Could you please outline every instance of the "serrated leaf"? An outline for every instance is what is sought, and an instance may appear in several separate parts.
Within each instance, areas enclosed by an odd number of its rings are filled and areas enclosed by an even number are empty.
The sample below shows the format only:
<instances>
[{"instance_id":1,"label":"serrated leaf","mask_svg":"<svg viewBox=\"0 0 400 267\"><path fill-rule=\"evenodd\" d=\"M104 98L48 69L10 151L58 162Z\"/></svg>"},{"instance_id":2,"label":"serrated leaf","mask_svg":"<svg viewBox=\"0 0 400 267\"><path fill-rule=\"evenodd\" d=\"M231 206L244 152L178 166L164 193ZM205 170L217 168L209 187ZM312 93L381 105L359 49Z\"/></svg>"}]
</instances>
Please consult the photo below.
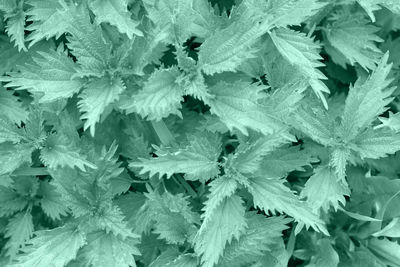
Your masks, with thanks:
<instances>
[{"instance_id":1,"label":"serrated leaf","mask_svg":"<svg viewBox=\"0 0 400 267\"><path fill-rule=\"evenodd\" d=\"M28 244L22 249L22 253L17 256L15 266L21 267L44 266L64 267L67 263L76 258L78 250L85 244L86 240L85 236L75 227L70 225L64 225L66 226L56 228L51 230L43 230L34 232L35 237L26 243Z\"/></svg>"},{"instance_id":2,"label":"serrated leaf","mask_svg":"<svg viewBox=\"0 0 400 267\"><path fill-rule=\"evenodd\" d=\"M255 56L256 49L252 48L260 36L267 31L267 28L262 28L258 23L254 23L250 18L245 20L236 22L223 29L217 30L209 37L205 41L200 48L198 64L204 72L209 75L226 71L236 71L240 65L242 63L248 59L254 58Z\"/></svg>"},{"instance_id":3,"label":"serrated leaf","mask_svg":"<svg viewBox=\"0 0 400 267\"><path fill-rule=\"evenodd\" d=\"M143 34L137 27L139 23L131 19L131 15L127 8L128 2L127 0L93 0L88 2L91 9L96 16L97 23L101 23L105 22L117 27L120 32L127 35L131 40L134 36L132 35L143 36Z\"/></svg>"},{"instance_id":4,"label":"serrated leaf","mask_svg":"<svg viewBox=\"0 0 400 267\"><path fill-rule=\"evenodd\" d=\"M80 65L80 69L79 76L88 76L93 75L99 77L104 75L110 56L111 45L107 42L103 36L102 30L100 26L92 24L90 21L89 13L84 4L76 6L70 6L68 9L71 14L68 15L73 17L67 27L67 31L72 35L67 37L68 41L67 45L77 59L77 61Z\"/></svg>"},{"instance_id":5,"label":"serrated leaf","mask_svg":"<svg viewBox=\"0 0 400 267\"><path fill-rule=\"evenodd\" d=\"M346 133L345 139L350 140L367 127L381 114L387 110L387 105L393 100L390 96L395 88L388 88L392 80L387 78L391 69L391 64L387 64L388 54L386 53L382 58L377 67L365 81L358 79L352 88L351 86L345 105L342 118L342 123Z\"/></svg>"},{"instance_id":6,"label":"serrated leaf","mask_svg":"<svg viewBox=\"0 0 400 267\"><path fill-rule=\"evenodd\" d=\"M214 96L209 100L210 109L211 113L217 115L226 125L231 131L235 128L244 134L248 136L248 129L258 131L266 135L281 131L284 127L278 120L272 117L267 113L265 108L258 102L262 97L262 92L260 92L266 88L263 86L259 86L256 84L251 84L241 81L233 83L229 83L222 81L209 88L210 94Z\"/></svg>"},{"instance_id":7,"label":"serrated leaf","mask_svg":"<svg viewBox=\"0 0 400 267\"><path fill-rule=\"evenodd\" d=\"M107 107L111 104L118 100L120 95L125 89L124 83L120 77L111 77L107 75L100 78L93 78L93 80L86 84L84 89L79 97L81 98L78 103L79 108L82 113L81 119L85 120L84 129L90 128L90 132L93 137L95 133L95 124L99 122L101 116Z\"/></svg>"},{"instance_id":8,"label":"serrated leaf","mask_svg":"<svg viewBox=\"0 0 400 267\"><path fill-rule=\"evenodd\" d=\"M92 233L88 235L87 240L87 244L82 250L82 255L85 259L89 265L93 266L104 267L130 267L128 266L136 267L135 259L133 255L140 255L140 253L136 246L138 241L132 238L122 239L113 235L112 233L106 233L101 231L97 231Z\"/></svg>"},{"instance_id":9,"label":"serrated leaf","mask_svg":"<svg viewBox=\"0 0 400 267\"><path fill-rule=\"evenodd\" d=\"M32 23L25 28L32 33L27 37L27 41L30 42L29 47L32 47L36 43L43 39L47 40L53 37L59 38L66 30L70 22L70 18L67 14L68 10L64 8L60 1L46 0L27 0L28 4L33 8L28 9L27 14L28 18L27 20Z\"/></svg>"},{"instance_id":10,"label":"serrated leaf","mask_svg":"<svg viewBox=\"0 0 400 267\"><path fill-rule=\"evenodd\" d=\"M398 241L390 241L389 239L385 238L386 239L370 238L372 239L368 240L367 246L369 250L379 257L380 260L386 265L392 266L396 266L400 260L400 245L396 242Z\"/></svg>"},{"instance_id":11,"label":"serrated leaf","mask_svg":"<svg viewBox=\"0 0 400 267\"><path fill-rule=\"evenodd\" d=\"M50 183L48 182L42 182L41 184L40 182L39 194L41 195L40 204L45 214L54 220L60 220L61 216L66 216L67 214L67 208L65 204L62 200L61 195L56 191L56 187Z\"/></svg>"},{"instance_id":12,"label":"serrated leaf","mask_svg":"<svg viewBox=\"0 0 400 267\"><path fill-rule=\"evenodd\" d=\"M94 164L86 160L84 156L80 152L78 148L74 146L71 142L66 136L59 134L55 135L50 135L46 140L44 146L41 150L40 155L41 160L47 167L52 168L63 167L67 166L71 168L76 167L85 172L85 167L96 168Z\"/></svg>"},{"instance_id":13,"label":"serrated leaf","mask_svg":"<svg viewBox=\"0 0 400 267\"><path fill-rule=\"evenodd\" d=\"M217 160L219 156L221 148L220 139L218 135L206 134L202 135L198 134L188 137L189 141L188 145L183 148L167 150L165 151L159 150L154 153L158 156L150 159L143 159L139 162L133 162L128 166L135 168L141 168L140 175L149 172L149 176L152 176L158 173L160 178L165 175L169 178L175 173L184 173L186 179L193 180L200 180L205 181L216 176L219 172L218 164Z\"/></svg>"},{"instance_id":14,"label":"serrated leaf","mask_svg":"<svg viewBox=\"0 0 400 267\"><path fill-rule=\"evenodd\" d=\"M304 171L304 166L311 166L311 163L317 162L318 160L314 158L307 151L301 150L297 145L292 147L284 147L276 149L267 155L262 159L260 172L266 174L267 172L270 177L283 177L292 171Z\"/></svg>"},{"instance_id":15,"label":"serrated leaf","mask_svg":"<svg viewBox=\"0 0 400 267\"><path fill-rule=\"evenodd\" d=\"M143 89L138 92L134 97L132 104L123 108L128 109L131 109L139 114L145 119L158 121L173 114L181 116L180 107L181 109L181 101L183 101L183 88L177 83L177 79L180 74L179 70L176 68L171 68L169 69L159 69L152 73L152 74L144 85Z\"/></svg>"},{"instance_id":16,"label":"serrated leaf","mask_svg":"<svg viewBox=\"0 0 400 267\"><path fill-rule=\"evenodd\" d=\"M378 63L382 53L376 46L376 42L382 42L383 40L375 34L380 29L368 23L367 19L361 14L352 14L343 12L332 15L334 16L330 19L334 21L329 25L325 31L327 39L331 46L338 50L347 60L353 67L356 62L365 69L374 69L376 63Z\"/></svg>"},{"instance_id":17,"label":"serrated leaf","mask_svg":"<svg viewBox=\"0 0 400 267\"><path fill-rule=\"evenodd\" d=\"M19 250L32 235L34 228L31 212L27 211L23 212L17 213L14 217L10 219L6 229L5 237L10 239L6 242L7 255L13 258L17 255Z\"/></svg>"},{"instance_id":18,"label":"serrated leaf","mask_svg":"<svg viewBox=\"0 0 400 267\"><path fill-rule=\"evenodd\" d=\"M24 197L19 195L16 191L10 188L7 188L3 186L0 186L0 215L3 216L7 216L19 211L23 210L27 205L28 203L28 199Z\"/></svg>"},{"instance_id":19,"label":"serrated leaf","mask_svg":"<svg viewBox=\"0 0 400 267\"><path fill-rule=\"evenodd\" d=\"M278 51L290 64L297 67L308 82L316 94L321 100L327 109L327 105L325 97L323 93L328 93L330 92L327 86L321 81L327 79L325 75L320 70L316 69L325 65L319 61L323 59L319 54L320 46L310 37L300 32L283 28L272 31L270 35Z\"/></svg>"},{"instance_id":20,"label":"serrated leaf","mask_svg":"<svg viewBox=\"0 0 400 267\"><path fill-rule=\"evenodd\" d=\"M207 224L209 220L213 218L214 211L221 203L224 199L233 195L238 187L237 181L232 177L228 175L223 176L218 178L214 180L210 183L210 192L207 199L204 203L204 208L202 209L204 212L202 215L203 223Z\"/></svg>"},{"instance_id":21,"label":"serrated leaf","mask_svg":"<svg viewBox=\"0 0 400 267\"><path fill-rule=\"evenodd\" d=\"M24 131L20 128L17 127L17 125L12 123L6 119L0 118L0 143L9 142L15 143L19 143L21 140L25 139Z\"/></svg>"},{"instance_id":22,"label":"serrated leaf","mask_svg":"<svg viewBox=\"0 0 400 267\"><path fill-rule=\"evenodd\" d=\"M400 133L395 133L389 130L384 129L380 129L374 130L369 129L363 133L359 134L356 139L353 143L352 149L359 154L361 158L370 158L375 159L384 157L389 154L393 154L400 149Z\"/></svg>"},{"instance_id":23,"label":"serrated leaf","mask_svg":"<svg viewBox=\"0 0 400 267\"><path fill-rule=\"evenodd\" d=\"M23 164L31 162L31 154L35 148L28 144L18 144L14 145L8 142L0 143L0 152L1 150L0 159L0 175L5 174L11 173Z\"/></svg>"},{"instance_id":24,"label":"serrated leaf","mask_svg":"<svg viewBox=\"0 0 400 267\"><path fill-rule=\"evenodd\" d=\"M284 212L300 223L304 223L307 227L311 226L315 230L328 235L326 227L323 221L311 209L306 202L300 200L288 187L283 184L284 179L261 177L249 177L249 184L247 187L253 198L254 206L258 207L266 212L272 211L272 213L279 212Z\"/></svg>"},{"instance_id":25,"label":"serrated leaf","mask_svg":"<svg viewBox=\"0 0 400 267\"><path fill-rule=\"evenodd\" d=\"M348 187L342 180L338 180L334 170L327 166L323 166L325 167L318 168L315 172L307 181L304 188L301 192L301 197L307 197L307 201L313 209L313 210L318 212L319 208L325 211L328 211L331 205L336 211L340 204L345 205L346 201L344 196L350 196L350 191Z\"/></svg>"},{"instance_id":26,"label":"serrated leaf","mask_svg":"<svg viewBox=\"0 0 400 267\"><path fill-rule=\"evenodd\" d=\"M18 51L25 50L26 52L25 42L24 44L25 39L24 35L25 25L25 12L22 10L18 10L11 14L6 14L5 18L7 18L7 22L6 31L8 35L9 35L12 42L15 42L15 46L17 46L18 50Z\"/></svg>"},{"instance_id":27,"label":"serrated leaf","mask_svg":"<svg viewBox=\"0 0 400 267\"><path fill-rule=\"evenodd\" d=\"M28 114L26 110L18 100L18 97L17 97L13 95L13 91L9 90L5 90L4 88L0 87L0 114L1 114L10 120L10 121L19 125L22 121L26 121Z\"/></svg>"},{"instance_id":28,"label":"serrated leaf","mask_svg":"<svg viewBox=\"0 0 400 267\"><path fill-rule=\"evenodd\" d=\"M70 59L60 46L56 51L50 50L46 52L39 52L39 56L35 56L33 59L34 63L29 63L19 67L20 72L12 72L7 74L10 75L1 77L1 80L7 82L6 87L14 87L18 90L26 89L33 93L38 93L40 97L40 102L49 102L64 98L68 98L79 91L83 84L83 82L79 79L73 79L73 77L77 72L74 62Z\"/></svg>"},{"instance_id":29,"label":"serrated leaf","mask_svg":"<svg viewBox=\"0 0 400 267\"><path fill-rule=\"evenodd\" d=\"M270 11L268 15L271 16L271 22L274 26L279 27L283 27L289 25L299 25L306 20L311 17L323 8L327 4L316 0L289 0L283 1L277 0L269 1L269 7Z\"/></svg>"},{"instance_id":30,"label":"serrated leaf","mask_svg":"<svg viewBox=\"0 0 400 267\"><path fill-rule=\"evenodd\" d=\"M224 199L218 207L214 210L214 214L210 220L205 224L203 223L195 239L195 252L201 256L202 267L213 267L219 260L223 253L226 244L231 242L234 238L238 239L246 227L245 210L240 197L236 196L231 196Z\"/></svg>"},{"instance_id":31,"label":"serrated leaf","mask_svg":"<svg viewBox=\"0 0 400 267\"><path fill-rule=\"evenodd\" d=\"M287 224L292 220L281 216L279 217L275 216L267 218L254 212L252 212L247 214L246 218L247 222L247 228L237 241L236 239L226 246L223 257L221 260L221 266L246 266L253 262L272 248L274 243L276 243L282 235L282 231L288 228Z\"/></svg>"}]
</instances>

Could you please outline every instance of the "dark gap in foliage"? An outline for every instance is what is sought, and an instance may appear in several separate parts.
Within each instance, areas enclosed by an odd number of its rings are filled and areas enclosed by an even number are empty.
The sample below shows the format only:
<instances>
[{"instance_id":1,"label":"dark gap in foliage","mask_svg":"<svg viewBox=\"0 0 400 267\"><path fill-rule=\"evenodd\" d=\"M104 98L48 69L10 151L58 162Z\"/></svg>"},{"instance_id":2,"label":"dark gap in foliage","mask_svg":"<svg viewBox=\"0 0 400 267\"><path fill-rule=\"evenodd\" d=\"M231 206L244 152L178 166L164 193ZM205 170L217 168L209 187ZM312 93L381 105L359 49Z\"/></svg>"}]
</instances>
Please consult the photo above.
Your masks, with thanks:
<instances>
[{"instance_id":1,"label":"dark gap in foliage","mask_svg":"<svg viewBox=\"0 0 400 267\"><path fill-rule=\"evenodd\" d=\"M176 48L172 45L168 45L168 49L161 58L160 61L164 63L162 64L166 67L170 67L177 64L176 55L175 57Z\"/></svg>"}]
</instances>

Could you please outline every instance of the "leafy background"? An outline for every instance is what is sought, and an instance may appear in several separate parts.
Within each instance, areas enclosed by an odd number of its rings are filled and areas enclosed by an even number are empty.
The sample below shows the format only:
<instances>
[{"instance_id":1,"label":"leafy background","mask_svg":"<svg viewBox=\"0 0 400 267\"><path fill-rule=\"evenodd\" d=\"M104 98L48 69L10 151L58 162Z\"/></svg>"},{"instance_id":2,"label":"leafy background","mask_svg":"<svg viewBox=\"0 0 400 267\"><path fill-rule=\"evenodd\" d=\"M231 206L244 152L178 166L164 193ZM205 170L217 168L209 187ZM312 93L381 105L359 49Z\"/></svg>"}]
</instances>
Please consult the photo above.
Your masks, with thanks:
<instances>
[{"instance_id":1,"label":"leafy background","mask_svg":"<svg viewBox=\"0 0 400 267\"><path fill-rule=\"evenodd\" d=\"M399 180L400 120L398 90L400 63L400 3L395 0L136 0L1 0L0 63L0 261L1 266L104 267L145 266L155 267L326 266L400 266L400 184Z\"/></svg>"}]
</instances>

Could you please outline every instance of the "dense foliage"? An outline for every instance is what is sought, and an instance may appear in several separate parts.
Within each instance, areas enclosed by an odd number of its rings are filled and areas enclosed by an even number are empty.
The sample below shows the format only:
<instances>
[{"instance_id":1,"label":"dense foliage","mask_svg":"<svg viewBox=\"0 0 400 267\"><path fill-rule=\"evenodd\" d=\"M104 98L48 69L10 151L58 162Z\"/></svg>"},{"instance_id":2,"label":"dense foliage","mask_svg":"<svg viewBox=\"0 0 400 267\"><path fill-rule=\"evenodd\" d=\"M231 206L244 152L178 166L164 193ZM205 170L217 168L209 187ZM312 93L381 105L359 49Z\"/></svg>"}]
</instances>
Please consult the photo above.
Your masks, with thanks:
<instances>
[{"instance_id":1,"label":"dense foliage","mask_svg":"<svg viewBox=\"0 0 400 267\"><path fill-rule=\"evenodd\" d=\"M29 267L119 267L138 266L161 267L261 267L306 266L311 267L400 266L400 153L400 90L400 0L70 0L0 0L0 245L0 266Z\"/></svg>"}]
</instances>

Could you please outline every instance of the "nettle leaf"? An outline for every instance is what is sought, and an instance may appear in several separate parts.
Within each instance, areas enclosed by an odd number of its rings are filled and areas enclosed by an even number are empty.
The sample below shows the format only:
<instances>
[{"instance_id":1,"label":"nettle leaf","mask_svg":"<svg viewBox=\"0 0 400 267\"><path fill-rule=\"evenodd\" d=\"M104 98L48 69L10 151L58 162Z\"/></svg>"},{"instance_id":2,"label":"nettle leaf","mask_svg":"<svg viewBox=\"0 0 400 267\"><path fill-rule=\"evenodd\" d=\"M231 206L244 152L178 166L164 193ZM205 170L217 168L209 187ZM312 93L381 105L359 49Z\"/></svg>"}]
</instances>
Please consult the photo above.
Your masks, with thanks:
<instances>
[{"instance_id":1,"label":"nettle leaf","mask_svg":"<svg viewBox=\"0 0 400 267\"><path fill-rule=\"evenodd\" d=\"M10 90L6 90L0 86L0 114L1 114L10 120L10 121L15 123L19 125L22 121L26 121L28 114L27 110L23 107L21 102L18 101L18 97L17 97L13 95L13 91Z\"/></svg>"},{"instance_id":2,"label":"nettle leaf","mask_svg":"<svg viewBox=\"0 0 400 267\"><path fill-rule=\"evenodd\" d=\"M247 226L246 220L244 216L245 210L240 197L236 195L225 198L214 211L212 218L209 219L207 223L203 223L195 239L195 252L202 256L201 261L204 267L212 267L218 262L223 253L226 244L232 242L233 238L238 239Z\"/></svg>"},{"instance_id":3,"label":"nettle leaf","mask_svg":"<svg viewBox=\"0 0 400 267\"><path fill-rule=\"evenodd\" d=\"M316 69L325 65L319 61L323 58L319 55L320 45L315 43L313 39L303 33L292 30L281 28L271 32L270 36L280 54L292 65L297 67L314 91L316 95L320 98L326 108L327 108L327 103L323 93L330 93L329 88L321 81L327 79L327 78L320 70Z\"/></svg>"},{"instance_id":4,"label":"nettle leaf","mask_svg":"<svg viewBox=\"0 0 400 267\"><path fill-rule=\"evenodd\" d=\"M16 214L13 218L10 219L6 229L5 237L10 239L6 242L7 255L13 258L17 255L19 250L32 235L34 228L31 212L27 210Z\"/></svg>"},{"instance_id":5,"label":"nettle leaf","mask_svg":"<svg viewBox=\"0 0 400 267\"><path fill-rule=\"evenodd\" d=\"M234 240L226 246L221 262L221 266L244 266L256 261L261 256L271 249L275 243L279 240L282 235L282 231L288 228L287 224L292 220L281 216L274 216L266 218L263 216L252 212L247 214L246 218L247 222L247 228L238 240Z\"/></svg>"},{"instance_id":6,"label":"nettle leaf","mask_svg":"<svg viewBox=\"0 0 400 267\"><path fill-rule=\"evenodd\" d=\"M104 76L100 78L94 78L86 84L82 92L79 96L81 98L78 103L79 108L82 113L81 119L86 120L84 126L84 130L90 128L90 132L93 137L95 133L95 124L99 122L102 115L106 109L113 103L119 99L120 95L125 89L125 85L121 78L117 77Z\"/></svg>"},{"instance_id":7,"label":"nettle leaf","mask_svg":"<svg viewBox=\"0 0 400 267\"><path fill-rule=\"evenodd\" d=\"M303 190L301 192L301 197L306 197L308 202L313 209L313 210L318 212L320 208L321 209L327 212L331 206L337 211L339 204L345 205L346 201L344 196L350 196L350 191L347 185L343 183L343 181L338 179L336 175L334 170L328 166L324 166L317 169L313 175L308 179Z\"/></svg>"},{"instance_id":8,"label":"nettle leaf","mask_svg":"<svg viewBox=\"0 0 400 267\"><path fill-rule=\"evenodd\" d=\"M175 173L184 173L187 180L200 180L205 181L216 176L219 172L218 161L217 162L221 149L220 136L209 133L204 133L204 135L198 134L192 136L188 136L188 144L182 148L167 150L160 149L154 153L158 156L150 159L140 159L140 162L133 162L128 166L135 168L141 168L140 175L149 172L149 176L152 176L158 173L160 178L165 175L169 178Z\"/></svg>"},{"instance_id":9,"label":"nettle leaf","mask_svg":"<svg viewBox=\"0 0 400 267\"><path fill-rule=\"evenodd\" d=\"M55 134L48 137L47 136L44 146L45 147L41 149L41 153L40 157L43 163L50 168L54 168L67 166L72 168L76 167L83 171L85 170L85 167L96 168L96 166L85 159L85 157L78 152L80 152L78 148L74 146L71 142L66 136L58 134L56 136Z\"/></svg>"},{"instance_id":10,"label":"nettle leaf","mask_svg":"<svg viewBox=\"0 0 400 267\"><path fill-rule=\"evenodd\" d=\"M105 22L117 27L120 32L127 35L131 40L134 35L143 36L143 34L138 28L139 23L131 19L131 13L127 10L128 0L92 0L89 1L89 5L94 14L96 15L96 19L99 24Z\"/></svg>"},{"instance_id":11,"label":"nettle leaf","mask_svg":"<svg viewBox=\"0 0 400 267\"><path fill-rule=\"evenodd\" d=\"M90 21L89 12L82 3L76 7L69 7L70 12L71 20L67 27L66 31L72 35L67 37L68 41L67 47L72 50L73 55L76 57L80 67L79 76L88 76L93 75L98 77L102 76L107 68L107 66L110 56L111 45L107 42L103 36L101 26L92 24Z\"/></svg>"},{"instance_id":12,"label":"nettle leaf","mask_svg":"<svg viewBox=\"0 0 400 267\"><path fill-rule=\"evenodd\" d=\"M218 178L214 180L210 183L210 192L207 199L204 203L204 208L202 209L204 212L202 216L204 220L203 223L207 224L213 217L215 209L219 206L224 199L233 195L238 187L237 181L232 177L228 175L223 176Z\"/></svg>"},{"instance_id":13,"label":"nettle leaf","mask_svg":"<svg viewBox=\"0 0 400 267\"><path fill-rule=\"evenodd\" d=\"M27 242L26 246L22 250L22 254L19 254L16 258L16 264L21 267L44 266L62 267L75 258L79 249L85 245L86 239L84 235L75 227L71 225L64 225L66 226L56 228L51 230L42 230L34 232L35 237Z\"/></svg>"},{"instance_id":14,"label":"nettle leaf","mask_svg":"<svg viewBox=\"0 0 400 267\"><path fill-rule=\"evenodd\" d=\"M0 175L11 173L24 164L31 164L31 154L35 148L30 144L14 144L7 142L0 144Z\"/></svg>"},{"instance_id":15,"label":"nettle leaf","mask_svg":"<svg viewBox=\"0 0 400 267\"><path fill-rule=\"evenodd\" d=\"M193 9L194 2L198 2L191 0L163 0L159 1L155 0L144 0L143 3L150 19L155 25L156 29L162 33L163 37L162 38L164 42L178 44L182 43L190 37L192 32L196 29L194 23L194 19L196 14Z\"/></svg>"},{"instance_id":16,"label":"nettle leaf","mask_svg":"<svg viewBox=\"0 0 400 267\"><path fill-rule=\"evenodd\" d=\"M136 246L138 242L136 239L130 238L122 239L110 233L106 233L102 231L99 231L91 233L87 236L87 244L80 253L82 253L82 257L84 257L88 264L92 266L107 267L123 267L136 266L135 259L133 255L141 255L138 249Z\"/></svg>"},{"instance_id":17,"label":"nettle leaf","mask_svg":"<svg viewBox=\"0 0 400 267\"><path fill-rule=\"evenodd\" d=\"M289 25L299 25L306 20L314 15L324 7L326 3L316 0L291 0L283 1L277 0L269 1L269 5L271 20L270 18L272 24L277 27L281 27Z\"/></svg>"},{"instance_id":18,"label":"nettle leaf","mask_svg":"<svg viewBox=\"0 0 400 267\"><path fill-rule=\"evenodd\" d=\"M169 116L169 115L173 114L181 116L180 110L184 92L183 89L177 80L180 74L179 70L175 67L168 69L159 69L153 72L142 88L137 94L133 96L132 103L125 109L131 109L145 118L149 120L154 120L158 121Z\"/></svg>"},{"instance_id":19,"label":"nettle leaf","mask_svg":"<svg viewBox=\"0 0 400 267\"><path fill-rule=\"evenodd\" d=\"M67 207L63 201L62 202L61 196L57 191L55 186L51 183L47 182L41 182L40 185L39 191L39 195L41 195L40 204L42 209L47 216L54 220L59 220L62 216L66 216L67 214Z\"/></svg>"},{"instance_id":20,"label":"nettle leaf","mask_svg":"<svg viewBox=\"0 0 400 267\"><path fill-rule=\"evenodd\" d=\"M272 213L279 212L284 212L300 223L304 224L307 227L311 226L314 230L329 235L324 222L314 213L306 202L302 201L286 186L284 184L285 179L261 177L250 177L247 187L253 198L254 206L258 207L266 212L272 211Z\"/></svg>"},{"instance_id":21,"label":"nettle leaf","mask_svg":"<svg viewBox=\"0 0 400 267\"><path fill-rule=\"evenodd\" d=\"M32 33L28 34L27 41L31 43L29 43L29 47L31 47L36 43L43 39L47 40L53 37L59 38L63 34L65 33L68 26L71 21L70 17L67 15L69 10L62 5L63 1L43 0L28 0L27 2L31 8L27 10L28 21L32 23L25 28Z\"/></svg>"},{"instance_id":22,"label":"nettle leaf","mask_svg":"<svg viewBox=\"0 0 400 267\"><path fill-rule=\"evenodd\" d=\"M258 131L266 135L281 131L284 127L279 121L268 114L264 106L259 101L263 96L262 91L266 89L266 87L255 84L251 84L241 81L233 83L229 83L222 81L209 88L210 93L212 96L208 101L211 108L210 113L217 115L220 119L231 131L235 128L244 134L248 136L248 129Z\"/></svg>"},{"instance_id":23,"label":"nettle leaf","mask_svg":"<svg viewBox=\"0 0 400 267\"><path fill-rule=\"evenodd\" d=\"M384 129L372 130L370 129L358 135L355 141L353 141L354 146L352 146L353 150L359 154L361 158L370 158L375 159L384 157L389 154L393 154L399 150L400 150L400 133L395 133L389 130Z\"/></svg>"},{"instance_id":24,"label":"nettle leaf","mask_svg":"<svg viewBox=\"0 0 400 267\"><path fill-rule=\"evenodd\" d=\"M40 97L40 102L49 102L64 98L68 98L78 92L83 85L83 81L79 79L73 79L73 76L76 75L77 71L75 64L67 55L67 54L60 45L56 51L49 50L48 52L38 52L39 55L34 57L32 62L19 67L20 72L12 72L7 74L10 75L1 77L1 80L7 82L6 87L14 87L18 90L26 89L32 93L38 93Z\"/></svg>"},{"instance_id":25,"label":"nettle leaf","mask_svg":"<svg viewBox=\"0 0 400 267\"><path fill-rule=\"evenodd\" d=\"M0 143L9 142L11 142L15 144L26 138L23 129L17 127L17 125L5 119L0 118Z\"/></svg>"},{"instance_id":26,"label":"nettle leaf","mask_svg":"<svg viewBox=\"0 0 400 267\"><path fill-rule=\"evenodd\" d=\"M212 35L207 38L200 48L199 55L199 60L198 64L204 72L209 75L226 71L236 71L240 64L247 60L255 57L256 49L253 47L259 37L266 32L267 28L261 28L259 24L249 19L245 19L247 20L234 22L226 28L215 31Z\"/></svg>"},{"instance_id":27,"label":"nettle leaf","mask_svg":"<svg viewBox=\"0 0 400 267\"><path fill-rule=\"evenodd\" d=\"M390 88L389 86L392 80L387 78L389 74L392 64L387 64L388 56L387 52L382 58L376 68L366 80L358 79L352 88L351 87L346 101L342 117L342 122L344 130L346 133L345 139L350 140L367 127L381 114L387 110L387 105L394 99L390 97L395 88Z\"/></svg>"},{"instance_id":28,"label":"nettle leaf","mask_svg":"<svg viewBox=\"0 0 400 267\"><path fill-rule=\"evenodd\" d=\"M334 48L340 52L353 67L356 62L365 69L374 69L376 63L378 63L382 53L376 45L377 42L382 42L383 40L375 34L380 29L370 24L369 25L367 19L361 14L353 14L342 12L333 15L331 19L332 23L328 25L325 31L326 37L329 43Z\"/></svg>"},{"instance_id":29,"label":"nettle leaf","mask_svg":"<svg viewBox=\"0 0 400 267\"><path fill-rule=\"evenodd\" d=\"M6 31L8 35L9 35L12 42L15 42L15 46L17 46L18 50L19 51L23 50L27 50L25 46L25 36L24 38L25 32L25 19L26 15L22 8L17 8L13 13L9 14L6 13L5 17L7 20Z\"/></svg>"}]
</instances>

